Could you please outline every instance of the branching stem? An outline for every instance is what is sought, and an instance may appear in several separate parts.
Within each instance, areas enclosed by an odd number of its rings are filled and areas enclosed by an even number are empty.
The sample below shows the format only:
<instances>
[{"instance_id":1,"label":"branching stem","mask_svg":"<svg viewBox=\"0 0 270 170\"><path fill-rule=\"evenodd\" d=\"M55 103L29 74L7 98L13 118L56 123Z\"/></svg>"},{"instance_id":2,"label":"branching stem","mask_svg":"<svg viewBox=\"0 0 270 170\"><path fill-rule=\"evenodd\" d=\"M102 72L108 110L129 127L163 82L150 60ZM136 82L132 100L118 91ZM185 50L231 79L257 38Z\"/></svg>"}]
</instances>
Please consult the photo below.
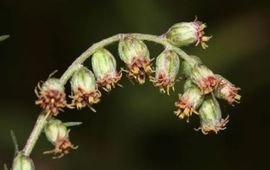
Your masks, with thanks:
<instances>
[{"instance_id":1,"label":"branching stem","mask_svg":"<svg viewBox=\"0 0 270 170\"><path fill-rule=\"evenodd\" d=\"M82 67L82 63L92 55L97 49L102 48L128 36L129 36L142 40L154 42L163 45L166 49L170 49L175 51L180 57L188 62L194 62L190 58L184 51L179 48L172 45L168 42L164 36L158 36L146 34L133 33L130 33L126 34L118 34L103 40L99 42L94 44L90 47L77 58L68 68L63 74L60 79L61 83L65 85L75 71ZM45 115L43 110L40 114L32 131L23 150L23 154L26 156L30 156L31 153L39 137L42 132L45 125L47 121L48 116Z\"/></svg>"}]
</instances>

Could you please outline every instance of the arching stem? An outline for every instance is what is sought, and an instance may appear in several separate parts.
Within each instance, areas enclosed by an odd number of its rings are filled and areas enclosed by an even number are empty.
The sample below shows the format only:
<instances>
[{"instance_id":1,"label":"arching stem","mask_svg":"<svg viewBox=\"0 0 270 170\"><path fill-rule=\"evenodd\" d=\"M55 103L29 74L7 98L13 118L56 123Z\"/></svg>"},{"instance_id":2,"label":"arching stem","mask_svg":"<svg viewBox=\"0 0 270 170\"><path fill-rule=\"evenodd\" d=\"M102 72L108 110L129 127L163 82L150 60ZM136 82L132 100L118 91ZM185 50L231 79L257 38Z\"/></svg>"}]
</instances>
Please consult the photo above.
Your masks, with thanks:
<instances>
[{"instance_id":1,"label":"arching stem","mask_svg":"<svg viewBox=\"0 0 270 170\"><path fill-rule=\"evenodd\" d=\"M124 37L129 36L142 40L154 42L163 45L166 49L170 49L175 51L180 57L188 62L194 62L190 58L184 51L179 48L172 45L168 42L164 36L158 36L146 34L132 33L128 33L126 34L118 34L103 40L99 42L94 44L91 46L76 59L68 68L63 74L60 78L61 84L65 85L75 71L82 67L82 63L92 55L97 49L102 48L120 40L121 39L126 38ZM23 150L23 154L29 157L47 121L47 115L46 117L43 110L40 114L32 131Z\"/></svg>"}]
</instances>

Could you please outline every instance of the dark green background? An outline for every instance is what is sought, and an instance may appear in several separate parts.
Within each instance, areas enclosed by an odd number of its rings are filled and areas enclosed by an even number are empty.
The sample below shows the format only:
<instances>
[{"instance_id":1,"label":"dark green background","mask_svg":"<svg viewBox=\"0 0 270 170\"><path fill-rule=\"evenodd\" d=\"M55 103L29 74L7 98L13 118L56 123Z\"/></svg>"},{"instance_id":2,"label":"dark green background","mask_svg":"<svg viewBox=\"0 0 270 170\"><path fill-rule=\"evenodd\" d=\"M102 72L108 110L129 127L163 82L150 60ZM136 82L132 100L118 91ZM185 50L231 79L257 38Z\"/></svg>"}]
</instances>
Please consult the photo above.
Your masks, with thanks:
<instances>
[{"instance_id":1,"label":"dark green background","mask_svg":"<svg viewBox=\"0 0 270 170\"><path fill-rule=\"evenodd\" d=\"M32 128L40 110L34 103L36 97L32 91L39 80L45 80L50 73L58 69L57 77L61 75L71 62L93 43L120 32L137 32L161 35L174 23L184 21L193 21L195 14L210 27L205 32L213 37L209 43L210 48L206 50L196 47L184 48L188 53L200 56L204 63L215 72L223 75L241 88L242 101L240 105L232 108L222 101L221 105L224 115L230 114L230 121L226 130L217 135L212 134L205 136L192 129L199 126L198 118L194 116L189 124L175 117L173 113L175 109L174 103L177 99L177 93L182 91L182 83L177 83L176 88L176 93L170 96L162 95L149 83L143 86L134 86L125 78L121 81L125 88L117 88L109 94L103 93L102 102L96 106L96 115L86 108L81 111L68 111L60 115L61 120L85 122L82 126L73 128L71 132L72 143L80 145L79 149L59 160L52 160L50 156L41 154L52 147L42 135L32 155L37 170L72 170L76 169L107 170L169 170L190 169L223 170L233 169L238 170L258 170L269 169L269 134L270 126L269 97L270 93L269 88L270 81L269 70L270 57L269 47L270 39L268 7L267 1L231 1L205 0L201 1L181 0L138 0L134 1L116 0L112 1L62 0L1 0L0 5L0 34L10 34L12 38L0 43L0 68L1 74L0 87L1 91L0 104L0 164L6 162L11 163L13 155L13 148L9 132L13 128L22 148ZM155 57L163 49L159 46L148 43L152 56ZM117 56L116 50L117 46L113 45L109 49Z\"/></svg>"}]
</instances>

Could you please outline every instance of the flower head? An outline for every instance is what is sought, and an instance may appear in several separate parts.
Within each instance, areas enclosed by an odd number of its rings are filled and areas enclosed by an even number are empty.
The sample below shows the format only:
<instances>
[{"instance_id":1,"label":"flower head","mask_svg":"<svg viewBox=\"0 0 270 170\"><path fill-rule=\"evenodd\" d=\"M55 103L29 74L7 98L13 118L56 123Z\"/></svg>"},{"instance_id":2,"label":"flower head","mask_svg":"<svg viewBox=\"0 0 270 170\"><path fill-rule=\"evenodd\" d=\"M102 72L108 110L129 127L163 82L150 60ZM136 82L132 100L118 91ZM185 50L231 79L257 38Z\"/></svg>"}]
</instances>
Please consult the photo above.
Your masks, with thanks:
<instances>
[{"instance_id":1,"label":"flower head","mask_svg":"<svg viewBox=\"0 0 270 170\"><path fill-rule=\"evenodd\" d=\"M132 37L128 36L120 40L118 49L121 60L123 60L127 66L128 71L127 69L128 77L131 79L136 81L140 84L144 84L146 76L151 74L153 71L151 67L151 62L149 52L147 47L143 41L136 39Z\"/></svg>"},{"instance_id":2,"label":"flower head","mask_svg":"<svg viewBox=\"0 0 270 170\"><path fill-rule=\"evenodd\" d=\"M175 104L178 109L175 113L179 118L183 119L186 117L187 117L187 121L189 121L189 117L193 114L191 113L198 113L196 110L201 104L202 103L204 98L203 94L199 88L189 80L186 81L183 95L179 95L179 99Z\"/></svg>"},{"instance_id":3,"label":"flower head","mask_svg":"<svg viewBox=\"0 0 270 170\"><path fill-rule=\"evenodd\" d=\"M205 37L204 29L206 28L206 24L196 20L192 22L184 22L178 23L172 26L165 35L166 35L166 37L169 41L171 43L174 45L179 46L186 46L191 44L196 43L196 47L199 44L201 44L202 48L204 49L208 47L209 46L205 43L212 37L206 36Z\"/></svg>"},{"instance_id":4,"label":"flower head","mask_svg":"<svg viewBox=\"0 0 270 170\"><path fill-rule=\"evenodd\" d=\"M116 70L116 61L112 54L107 50L103 48L98 50L93 54L92 59L92 67L95 75L97 79L97 82L99 86L103 87L104 90L109 91L113 88L114 88L117 83L121 78L121 76L122 74Z\"/></svg>"},{"instance_id":5,"label":"flower head","mask_svg":"<svg viewBox=\"0 0 270 170\"><path fill-rule=\"evenodd\" d=\"M14 160L13 159L12 170L35 170L34 164L31 158L28 157L24 155L23 155L20 151L16 156Z\"/></svg>"},{"instance_id":6,"label":"flower head","mask_svg":"<svg viewBox=\"0 0 270 170\"><path fill-rule=\"evenodd\" d=\"M84 67L82 67L82 68L75 72L72 77L70 82L73 94L71 97L72 99L72 105L75 105L78 109L88 106L95 112L95 109L92 108L92 105L98 103L100 100L101 94L99 90L98 89L94 75L88 68Z\"/></svg>"},{"instance_id":7,"label":"flower head","mask_svg":"<svg viewBox=\"0 0 270 170\"><path fill-rule=\"evenodd\" d=\"M207 94L211 92L215 89L218 82L217 78L216 77L211 70L206 67L207 66L202 65L198 65L192 69L192 73L190 75L190 79L196 84L197 84L204 94Z\"/></svg>"},{"instance_id":8,"label":"flower head","mask_svg":"<svg viewBox=\"0 0 270 170\"><path fill-rule=\"evenodd\" d=\"M165 50L157 57L156 62L155 78L151 78L151 80L154 84L154 86L159 87L161 92L165 93L167 90L167 94L169 94L169 91L171 87L174 91L174 86L176 79L177 74L179 70L179 65L180 63L178 55L173 51L171 50Z\"/></svg>"},{"instance_id":9,"label":"flower head","mask_svg":"<svg viewBox=\"0 0 270 170\"><path fill-rule=\"evenodd\" d=\"M207 134L212 131L216 133L217 133L221 130L222 130L226 129L225 125L227 124L229 120L228 121L229 116L228 116L224 119L223 120L219 104L218 103L215 98L209 98L203 101L202 105L199 110L199 114L200 118L201 126L194 130L201 130L203 134Z\"/></svg>"},{"instance_id":10,"label":"flower head","mask_svg":"<svg viewBox=\"0 0 270 170\"><path fill-rule=\"evenodd\" d=\"M66 100L66 95L64 91L65 90L64 87L59 80L59 79L54 78L50 78L46 81L45 81L41 86L39 82L38 86L35 88L35 92L38 98L36 101L36 104L41 106L42 110L43 108L47 114L51 114L54 116L55 116L60 112L58 111L63 111L63 108L67 106L68 106Z\"/></svg>"},{"instance_id":11,"label":"flower head","mask_svg":"<svg viewBox=\"0 0 270 170\"><path fill-rule=\"evenodd\" d=\"M226 79L220 75L216 75L218 79L218 83L217 87L214 92L215 92L216 97L226 100L229 104L233 104L234 102L239 103L241 98L241 97L238 93L238 91L241 89L234 86L236 85L234 85Z\"/></svg>"},{"instance_id":12,"label":"flower head","mask_svg":"<svg viewBox=\"0 0 270 170\"><path fill-rule=\"evenodd\" d=\"M51 118L47 123L44 129L45 134L47 138L55 147L54 149L49 151L45 151L44 154L48 154L52 153L56 155L56 154L60 154L57 156L53 158L60 158L66 154L68 154L70 149L77 149L77 146L75 146L70 142L69 138L69 134L70 130L68 130L64 123L61 121L57 119L55 119Z\"/></svg>"}]
</instances>

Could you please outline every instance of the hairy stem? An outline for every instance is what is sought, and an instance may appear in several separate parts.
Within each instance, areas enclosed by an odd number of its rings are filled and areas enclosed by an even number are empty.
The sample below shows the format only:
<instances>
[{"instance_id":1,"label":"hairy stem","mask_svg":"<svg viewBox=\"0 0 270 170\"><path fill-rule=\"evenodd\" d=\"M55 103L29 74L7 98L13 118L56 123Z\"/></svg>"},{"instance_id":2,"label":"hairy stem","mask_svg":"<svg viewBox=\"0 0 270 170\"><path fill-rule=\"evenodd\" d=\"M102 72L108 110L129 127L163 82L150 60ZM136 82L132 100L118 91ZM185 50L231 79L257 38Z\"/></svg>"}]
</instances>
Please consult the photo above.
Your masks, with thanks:
<instances>
[{"instance_id":1,"label":"hairy stem","mask_svg":"<svg viewBox=\"0 0 270 170\"><path fill-rule=\"evenodd\" d=\"M193 62L187 54L182 50L181 49L174 46L169 43L164 36L158 36L146 34L133 33L130 33L126 34L118 34L103 40L99 42L94 44L90 47L77 58L68 68L63 74L60 78L60 82L64 85L65 85L75 71L82 67L82 63L92 55L97 49L102 48L113 43L118 41L123 38L127 36L129 36L142 40L154 42L163 45L166 49L170 49L175 51L180 57L188 62ZM31 153L41 133L42 132L47 120L47 115L46 117L44 111L42 111L39 116L33 129L31 133L23 150L24 155L29 156Z\"/></svg>"}]
</instances>

